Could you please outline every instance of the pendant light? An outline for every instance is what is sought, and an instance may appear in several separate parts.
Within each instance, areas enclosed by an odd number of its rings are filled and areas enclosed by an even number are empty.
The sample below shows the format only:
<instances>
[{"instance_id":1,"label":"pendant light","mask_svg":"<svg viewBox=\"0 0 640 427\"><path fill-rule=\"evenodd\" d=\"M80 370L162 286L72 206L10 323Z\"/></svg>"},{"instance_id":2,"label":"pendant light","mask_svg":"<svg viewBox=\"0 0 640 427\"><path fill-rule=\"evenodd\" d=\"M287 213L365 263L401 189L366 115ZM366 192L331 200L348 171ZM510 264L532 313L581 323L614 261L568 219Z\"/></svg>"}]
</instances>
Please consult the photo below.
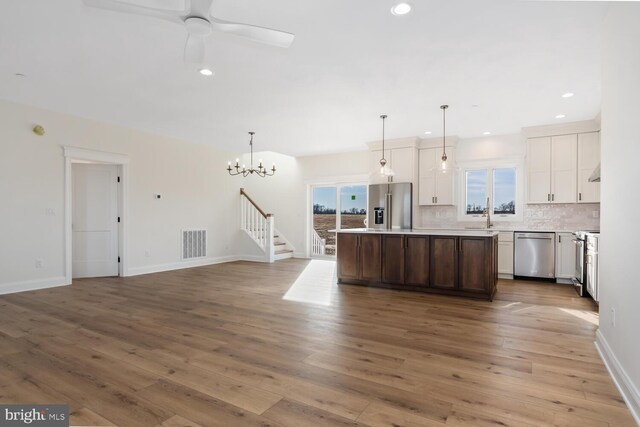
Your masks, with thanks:
<instances>
[{"instance_id":1,"label":"pendant light","mask_svg":"<svg viewBox=\"0 0 640 427\"><path fill-rule=\"evenodd\" d=\"M382 157L380 160L380 174L384 176L390 177L394 175L393 170L387 165L387 161L385 158L385 120L387 117L387 115L379 115L382 120Z\"/></svg>"},{"instance_id":2,"label":"pendant light","mask_svg":"<svg viewBox=\"0 0 640 427\"><path fill-rule=\"evenodd\" d=\"M446 109L450 106L446 105L441 105L440 108L442 109L443 113L443 153L441 158L442 162L441 167L442 171L445 172L447 168L447 163L446 144Z\"/></svg>"}]
</instances>

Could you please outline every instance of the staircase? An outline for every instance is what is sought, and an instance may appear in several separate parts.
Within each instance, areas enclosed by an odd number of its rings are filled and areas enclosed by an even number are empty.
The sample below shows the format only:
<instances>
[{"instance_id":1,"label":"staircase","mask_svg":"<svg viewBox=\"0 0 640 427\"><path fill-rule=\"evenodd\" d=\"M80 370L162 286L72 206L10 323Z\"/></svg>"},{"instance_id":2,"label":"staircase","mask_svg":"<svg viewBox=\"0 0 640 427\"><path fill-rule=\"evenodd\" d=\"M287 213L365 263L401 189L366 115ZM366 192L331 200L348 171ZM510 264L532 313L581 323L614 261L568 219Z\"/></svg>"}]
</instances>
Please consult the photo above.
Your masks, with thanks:
<instances>
[{"instance_id":1,"label":"staircase","mask_svg":"<svg viewBox=\"0 0 640 427\"><path fill-rule=\"evenodd\" d=\"M247 194L242 187L240 190L240 227L256 244L261 249L264 254L264 261L270 263L279 260L293 257L294 248L288 241L275 227L275 218L273 214L265 213Z\"/></svg>"}]
</instances>

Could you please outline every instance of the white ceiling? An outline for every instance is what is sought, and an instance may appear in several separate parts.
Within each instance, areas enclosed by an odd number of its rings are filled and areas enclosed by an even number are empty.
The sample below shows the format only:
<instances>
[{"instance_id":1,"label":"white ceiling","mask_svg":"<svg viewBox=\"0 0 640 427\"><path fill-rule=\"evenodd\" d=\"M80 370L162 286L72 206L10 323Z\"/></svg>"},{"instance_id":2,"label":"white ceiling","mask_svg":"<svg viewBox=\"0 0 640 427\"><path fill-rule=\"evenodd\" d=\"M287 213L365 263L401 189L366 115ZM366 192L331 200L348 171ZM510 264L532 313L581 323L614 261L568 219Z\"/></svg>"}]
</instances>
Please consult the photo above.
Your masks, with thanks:
<instances>
[{"instance_id":1,"label":"white ceiling","mask_svg":"<svg viewBox=\"0 0 640 427\"><path fill-rule=\"evenodd\" d=\"M412 14L398 18L389 13L393 0L215 0L214 11L219 18L266 26L297 34L291 49L284 50L216 33L207 40L207 62L217 75L206 79L182 61L186 31L179 26L150 18L88 8L79 0L13 0L0 4L0 98L171 136L198 143L208 143L236 151L247 150L247 130L256 131L256 149L299 155L364 149L364 143L381 137L380 113L388 114L387 137L423 136L426 130L442 135L440 103L449 103L447 133L465 137L481 136L485 130L494 134L515 133L525 126L591 119L600 111L600 28L607 6L599 2L549 2L454 0L415 0ZM140 3L174 6L179 0L136 0ZM576 92L574 98L560 98L567 91ZM566 114L565 120L554 119L555 114Z\"/></svg>"}]
</instances>

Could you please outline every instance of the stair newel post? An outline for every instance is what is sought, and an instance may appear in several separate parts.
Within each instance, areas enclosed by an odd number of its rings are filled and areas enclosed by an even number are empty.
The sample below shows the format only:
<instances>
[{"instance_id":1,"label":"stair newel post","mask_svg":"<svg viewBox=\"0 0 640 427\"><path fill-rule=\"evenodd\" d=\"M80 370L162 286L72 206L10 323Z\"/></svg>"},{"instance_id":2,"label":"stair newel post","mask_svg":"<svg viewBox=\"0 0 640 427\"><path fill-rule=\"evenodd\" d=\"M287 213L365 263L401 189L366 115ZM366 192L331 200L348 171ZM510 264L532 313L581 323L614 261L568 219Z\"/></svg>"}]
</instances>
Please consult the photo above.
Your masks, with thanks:
<instances>
[{"instance_id":1,"label":"stair newel post","mask_svg":"<svg viewBox=\"0 0 640 427\"><path fill-rule=\"evenodd\" d=\"M240 225L242 230L246 229L246 219L245 215L246 209L246 203L245 198L241 195L240 202L240 220L241 224Z\"/></svg>"},{"instance_id":2,"label":"stair newel post","mask_svg":"<svg viewBox=\"0 0 640 427\"><path fill-rule=\"evenodd\" d=\"M275 230L275 219L273 214L267 214L266 220L265 235L265 253L267 262L272 263L275 261L274 236Z\"/></svg>"}]
</instances>

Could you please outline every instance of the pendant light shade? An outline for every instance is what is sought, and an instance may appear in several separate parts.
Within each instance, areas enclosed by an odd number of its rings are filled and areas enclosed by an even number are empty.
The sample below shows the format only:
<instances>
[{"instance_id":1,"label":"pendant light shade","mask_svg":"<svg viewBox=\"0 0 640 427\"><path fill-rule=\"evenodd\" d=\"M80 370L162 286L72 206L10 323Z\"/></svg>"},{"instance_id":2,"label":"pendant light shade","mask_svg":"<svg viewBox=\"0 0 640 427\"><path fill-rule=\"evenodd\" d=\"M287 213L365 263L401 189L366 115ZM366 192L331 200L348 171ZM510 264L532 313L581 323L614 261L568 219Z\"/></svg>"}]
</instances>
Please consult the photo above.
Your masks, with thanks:
<instances>
[{"instance_id":1,"label":"pendant light shade","mask_svg":"<svg viewBox=\"0 0 640 427\"><path fill-rule=\"evenodd\" d=\"M384 176L390 177L395 174L388 164L388 163L385 157L385 121L388 115L381 115L380 117L382 120L382 156L380 160L380 174Z\"/></svg>"},{"instance_id":2,"label":"pendant light shade","mask_svg":"<svg viewBox=\"0 0 640 427\"><path fill-rule=\"evenodd\" d=\"M441 105L440 108L442 109L443 115L443 153L441 157L442 162L441 165L441 169L444 173L447 169L447 160L448 158L446 152L446 109L450 106L446 105Z\"/></svg>"}]
</instances>

